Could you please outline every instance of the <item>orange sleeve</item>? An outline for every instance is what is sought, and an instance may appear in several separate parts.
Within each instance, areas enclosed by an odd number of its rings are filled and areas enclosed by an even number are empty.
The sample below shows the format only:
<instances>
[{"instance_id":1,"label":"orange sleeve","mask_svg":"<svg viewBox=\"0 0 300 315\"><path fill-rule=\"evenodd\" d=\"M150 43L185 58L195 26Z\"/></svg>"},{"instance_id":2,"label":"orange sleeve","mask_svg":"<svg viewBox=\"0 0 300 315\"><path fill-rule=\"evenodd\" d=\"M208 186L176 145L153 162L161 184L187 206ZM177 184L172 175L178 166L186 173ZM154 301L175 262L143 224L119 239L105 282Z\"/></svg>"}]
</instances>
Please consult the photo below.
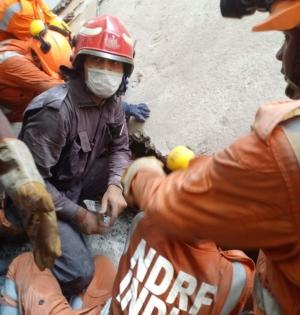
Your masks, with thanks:
<instances>
[{"instance_id":1,"label":"orange sleeve","mask_svg":"<svg viewBox=\"0 0 300 315\"><path fill-rule=\"evenodd\" d=\"M2 66L1 77L2 75L2 81L5 80L10 85L17 87L21 87L32 91L38 93L40 93L50 88L64 82L61 80L55 79L51 77L41 70L29 59L25 57L20 56L15 56L7 60Z\"/></svg>"},{"instance_id":2,"label":"orange sleeve","mask_svg":"<svg viewBox=\"0 0 300 315\"><path fill-rule=\"evenodd\" d=\"M166 176L145 169L138 172L132 182L131 193L134 200L139 207L149 213L157 224L172 233L186 237L194 237L212 240L223 246L235 248L245 248L272 247L293 242L297 239L294 227L289 216L289 204L287 189L269 146L259 140L255 134L251 133L247 136L238 140L227 149L209 157L201 156L193 160L189 168L185 171L179 171Z\"/></svg>"},{"instance_id":3,"label":"orange sleeve","mask_svg":"<svg viewBox=\"0 0 300 315\"><path fill-rule=\"evenodd\" d=\"M57 17L57 15L52 12L49 8L47 4L42 0L40 2L40 6L43 12L46 24L49 24L51 20Z\"/></svg>"}]
</instances>

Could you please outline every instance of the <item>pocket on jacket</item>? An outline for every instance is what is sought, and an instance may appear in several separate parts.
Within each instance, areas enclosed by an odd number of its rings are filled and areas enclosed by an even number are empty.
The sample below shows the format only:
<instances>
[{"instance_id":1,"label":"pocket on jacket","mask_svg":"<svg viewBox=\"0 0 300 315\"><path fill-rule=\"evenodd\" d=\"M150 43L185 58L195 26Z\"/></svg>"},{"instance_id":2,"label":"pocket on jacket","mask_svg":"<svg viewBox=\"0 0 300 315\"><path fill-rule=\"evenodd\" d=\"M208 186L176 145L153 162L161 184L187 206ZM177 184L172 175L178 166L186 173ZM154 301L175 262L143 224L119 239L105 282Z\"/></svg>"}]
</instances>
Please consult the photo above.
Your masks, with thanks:
<instances>
[{"instance_id":1,"label":"pocket on jacket","mask_svg":"<svg viewBox=\"0 0 300 315\"><path fill-rule=\"evenodd\" d=\"M125 122L121 122L123 123L113 123L107 124L108 128L108 130L112 139L115 139L119 137L123 134L125 125Z\"/></svg>"},{"instance_id":2,"label":"pocket on jacket","mask_svg":"<svg viewBox=\"0 0 300 315\"><path fill-rule=\"evenodd\" d=\"M70 167L71 167L70 171L74 177L75 176L81 175L84 170L86 166L89 154L92 150L88 135L86 131L82 131L80 132L79 132L71 147L70 154Z\"/></svg>"}]
</instances>

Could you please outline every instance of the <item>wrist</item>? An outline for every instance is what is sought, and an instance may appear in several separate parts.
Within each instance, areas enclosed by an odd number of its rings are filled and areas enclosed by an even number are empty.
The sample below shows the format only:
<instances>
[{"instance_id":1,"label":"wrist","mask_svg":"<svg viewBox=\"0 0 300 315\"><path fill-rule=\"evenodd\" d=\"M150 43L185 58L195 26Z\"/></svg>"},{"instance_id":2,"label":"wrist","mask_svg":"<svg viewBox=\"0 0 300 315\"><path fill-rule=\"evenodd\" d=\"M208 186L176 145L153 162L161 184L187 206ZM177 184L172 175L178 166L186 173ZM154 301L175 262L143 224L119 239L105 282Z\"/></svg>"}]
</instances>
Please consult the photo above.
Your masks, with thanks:
<instances>
[{"instance_id":1,"label":"wrist","mask_svg":"<svg viewBox=\"0 0 300 315\"><path fill-rule=\"evenodd\" d=\"M72 221L75 225L79 225L83 222L84 222L88 213L88 212L85 208L81 207L78 207L77 211L76 212L73 217Z\"/></svg>"}]
</instances>

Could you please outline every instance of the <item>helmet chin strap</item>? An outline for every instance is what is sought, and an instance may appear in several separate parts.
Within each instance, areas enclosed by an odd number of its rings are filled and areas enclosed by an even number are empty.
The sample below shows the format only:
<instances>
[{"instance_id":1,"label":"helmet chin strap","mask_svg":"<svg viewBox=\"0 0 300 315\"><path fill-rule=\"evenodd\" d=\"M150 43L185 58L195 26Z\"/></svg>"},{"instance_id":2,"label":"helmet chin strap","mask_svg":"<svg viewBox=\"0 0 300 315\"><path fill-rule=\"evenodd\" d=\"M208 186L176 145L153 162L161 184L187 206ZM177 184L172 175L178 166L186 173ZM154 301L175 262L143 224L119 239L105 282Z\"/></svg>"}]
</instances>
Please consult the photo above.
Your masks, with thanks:
<instances>
[{"instance_id":1,"label":"helmet chin strap","mask_svg":"<svg viewBox=\"0 0 300 315\"><path fill-rule=\"evenodd\" d=\"M125 94L126 91L128 86L128 78L124 73L122 79L122 80L120 85L116 93L115 93L118 97Z\"/></svg>"}]
</instances>

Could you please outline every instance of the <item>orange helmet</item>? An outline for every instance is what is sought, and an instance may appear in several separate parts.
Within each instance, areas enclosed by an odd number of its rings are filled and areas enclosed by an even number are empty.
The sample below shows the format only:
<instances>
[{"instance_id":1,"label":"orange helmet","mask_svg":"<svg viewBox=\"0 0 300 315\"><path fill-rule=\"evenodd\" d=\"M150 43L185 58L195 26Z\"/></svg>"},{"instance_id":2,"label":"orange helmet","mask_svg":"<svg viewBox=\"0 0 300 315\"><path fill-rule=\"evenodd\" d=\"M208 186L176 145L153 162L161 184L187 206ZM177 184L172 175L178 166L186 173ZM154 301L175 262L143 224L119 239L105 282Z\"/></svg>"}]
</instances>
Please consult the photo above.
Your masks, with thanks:
<instances>
[{"instance_id":1,"label":"orange helmet","mask_svg":"<svg viewBox=\"0 0 300 315\"><path fill-rule=\"evenodd\" d=\"M31 50L36 54L40 61L42 69L49 75L54 78L60 78L59 73L59 69L61 65L70 66L71 64L70 60L72 51L69 42L67 38L61 34L55 31L49 30L44 34L38 37L29 38Z\"/></svg>"},{"instance_id":2,"label":"orange helmet","mask_svg":"<svg viewBox=\"0 0 300 315\"><path fill-rule=\"evenodd\" d=\"M134 64L133 60L134 54L134 49L132 40L127 30L119 19L116 17L108 15L103 15L105 16L96 17L87 21L81 28L77 36L76 41L73 58L73 64L76 65L79 55L91 55L121 62L127 66L127 76L130 76L133 70Z\"/></svg>"},{"instance_id":3,"label":"orange helmet","mask_svg":"<svg viewBox=\"0 0 300 315\"><path fill-rule=\"evenodd\" d=\"M253 31L259 32L260 31L278 30L281 31L289 30L294 28L300 24L300 0L277 0L272 4L269 17L263 21L259 23L253 27Z\"/></svg>"}]
</instances>

